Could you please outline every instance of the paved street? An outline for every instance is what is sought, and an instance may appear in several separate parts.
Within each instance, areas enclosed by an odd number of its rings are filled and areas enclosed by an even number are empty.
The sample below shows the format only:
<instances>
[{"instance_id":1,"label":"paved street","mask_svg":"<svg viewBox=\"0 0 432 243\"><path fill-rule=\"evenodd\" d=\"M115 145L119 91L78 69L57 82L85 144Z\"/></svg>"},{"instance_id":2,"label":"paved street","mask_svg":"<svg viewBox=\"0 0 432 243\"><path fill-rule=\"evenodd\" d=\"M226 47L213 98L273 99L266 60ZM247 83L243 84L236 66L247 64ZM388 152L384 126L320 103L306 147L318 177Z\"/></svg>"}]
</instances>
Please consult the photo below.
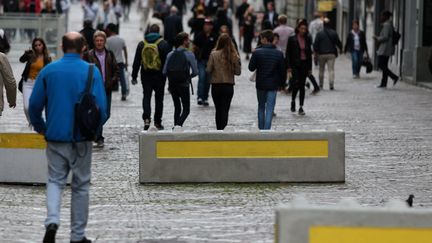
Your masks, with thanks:
<instances>
[{"instance_id":1,"label":"paved street","mask_svg":"<svg viewBox=\"0 0 432 243\"><path fill-rule=\"evenodd\" d=\"M141 101L142 89L140 85L131 86L131 94L126 102L122 102L118 93L113 94L112 115L105 129L105 148L94 150L93 159L90 214L87 235L98 242L273 242L274 209L278 205L289 202L296 195L302 194L315 204L334 204L344 197L356 198L362 205L382 206L391 198L406 199L410 193L415 194L415 207L432 207L432 201L432 126L432 91L403 83L387 89L377 89L380 73L375 72L367 76L363 71L361 80L352 80L350 59L343 56L337 59L335 91L329 91L327 80L325 84L325 90L314 96L307 94L305 104L306 117L289 112L290 97L282 93L278 95L273 129L280 130L340 129L346 131L346 183L336 184L296 184L286 183L264 184L196 184L174 185L139 185L138 180L138 135L143 128ZM43 222L46 214L45 203L45 188L40 186L0 185L0 242L40 242L44 233ZM257 104L254 84L247 80L251 74L247 69L247 62L244 60L242 74L237 80L228 126L240 129L256 129ZM184 124L186 128L202 130L215 129L213 103L208 107L197 107L195 94L192 98L191 114ZM6 109L0 120L0 131L28 131L22 107L22 95L18 94L18 105L14 110ZM131 22L121 24L121 35L127 39L130 65L133 58L136 46L143 36L138 29L139 16L133 11ZM70 188L65 193L62 208L62 224L58 233L59 242L69 242ZM173 126L173 107L171 97L167 91L165 95L163 123L167 129ZM79 5L75 5L71 14L70 29L80 30L82 14ZM12 60L17 81L24 65Z\"/></svg>"}]
</instances>

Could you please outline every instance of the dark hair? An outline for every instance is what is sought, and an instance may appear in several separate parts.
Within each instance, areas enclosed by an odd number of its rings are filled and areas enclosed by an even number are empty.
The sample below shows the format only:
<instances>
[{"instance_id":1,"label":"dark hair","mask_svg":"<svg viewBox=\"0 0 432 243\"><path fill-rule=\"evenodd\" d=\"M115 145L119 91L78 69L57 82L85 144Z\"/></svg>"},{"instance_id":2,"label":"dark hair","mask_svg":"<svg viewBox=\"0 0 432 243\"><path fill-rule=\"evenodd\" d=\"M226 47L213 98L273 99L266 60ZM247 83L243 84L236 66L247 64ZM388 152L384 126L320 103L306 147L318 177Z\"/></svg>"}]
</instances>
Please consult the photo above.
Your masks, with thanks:
<instances>
[{"instance_id":1,"label":"dark hair","mask_svg":"<svg viewBox=\"0 0 432 243\"><path fill-rule=\"evenodd\" d=\"M185 32L180 32L180 33L176 35L175 40L175 46L176 48L182 45L185 40L186 39L190 36Z\"/></svg>"},{"instance_id":2,"label":"dark hair","mask_svg":"<svg viewBox=\"0 0 432 243\"><path fill-rule=\"evenodd\" d=\"M32 49L34 54L32 60L33 62L36 59L37 55L35 48L36 41L37 42L41 42L43 47L42 54L43 52L44 59L47 59L49 56L48 50L45 42L42 38L38 37L37 37L32 40Z\"/></svg>"},{"instance_id":3,"label":"dark hair","mask_svg":"<svg viewBox=\"0 0 432 243\"><path fill-rule=\"evenodd\" d=\"M159 33L160 29L158 25L156 24L154 24L150 26L149 31L151 33Z\"/></svg>"},{"instance_id":4,"label":"dark hair","mask_svg":"<svg viewBox=\"0 0 432 243\"><path fill-rule=\"evenodd\" d=\"M270 30L272 29L272 25L270 21L267 19L263 21L262 25L262 29L265 30Z\"/></svg>"},{"instance_id":5,"label":"dark hair","mask_svg":"<svg viewBox=\"0 0 432 243\"><path fill-rule=\"evenodd\" d=\"M280 39L280 35L278 33L274 33L274 38L276 38Z\"/></svg>"},{"instance_id":6,"label":"dark hair","mask_svg":"<svg viewBox=\"0 0 432 243\"><path fill-rule=\"evenodd\" d=\"M265 40L266 38L268 42L273 42L274 36L274 34L272 30L266 30L262 31L260 35L261 39L265 38Z\"/></svg>"},{"instance_id":7,"label":"dark hair","mask_svg":"<svg viewBox=\"0 0 432 243\"><path fill-rule=\"evenodd\" d=\"M86 20L84 20L83 25L84 28L90 28L88 27L93 28L92 24L93 26L92 20L88 19Z\"/></svg>"},{"instance_id":8,"label":"dark hair","mask_svg":"<svg viewBox=\"0 0 432 243\"><path fill-rule=\"evenodd\" d=\"M109 23L106 28L108 28L106 29L113 33L117 33L117 28L115 24L111 23Z\"/></svg>"},{"instance_id":9,"label":"dark hair","mask_svg":"<svg viewBox=\"0 0 432 243\"><path fill-rule=\"evenodd\" d=\"M389 11L388 10L384 11L380 14L385 17L386 21L387 20L391 17L392 17L393 14Z\"/></svg>"},{"instance_id":10,"label":"dark hair","mask_svg":"<svg viewBox=\"0 0 432 243\"><path fill-rule=\"evenodd\" d=\"M356 24L359 25L359 20L354 20L353 19L352 24Z\"/></svg>"},{"instance_id":11,"label":"dark hair","mask_svg":"<svg viewBox=\"0 0 432 243\"><path fill-rule=\"evenodd\" d=\"M0 37L0 52L7 54L10 50L10 45L8 40L5 34L4 33L3 37Z\"/></svg>"},{"instance_id":12,"label":"dark hair","mask_svg":"<svg viewBox=\"0 0 432 243\"><path fill-rule=\"evenodd\" d=\"M295 29L295 32L296 34L299 33L299 30L298 30L300 26L306 26L306 28L308 28L308 24L307 20L303 19L298 19L297 25Z\"/></svg>"},{"instance_id":13,"label":"dark hair","mask_svg":"<svg viewBox=\"0 0 432 243\"><path fill-rule=\"evenodd\" d=\"M283 25L285 25L287 22L287 16L282 14L280 16L279 14L278 21L279 23Z\"/></svg>"},{"instance_id":14,"label":"dark hair","mask_svg":"<svg viewBox=\"0 0 432 243\"><path fill-rule=\"evenodd\" d=\"M69 51L74 51L77 53L81 53L86 42L85 38L81 35L80 37L71 39L65 35L62 38L62 49L64 53L68 52Z\"/></svg>"}]
</instances>

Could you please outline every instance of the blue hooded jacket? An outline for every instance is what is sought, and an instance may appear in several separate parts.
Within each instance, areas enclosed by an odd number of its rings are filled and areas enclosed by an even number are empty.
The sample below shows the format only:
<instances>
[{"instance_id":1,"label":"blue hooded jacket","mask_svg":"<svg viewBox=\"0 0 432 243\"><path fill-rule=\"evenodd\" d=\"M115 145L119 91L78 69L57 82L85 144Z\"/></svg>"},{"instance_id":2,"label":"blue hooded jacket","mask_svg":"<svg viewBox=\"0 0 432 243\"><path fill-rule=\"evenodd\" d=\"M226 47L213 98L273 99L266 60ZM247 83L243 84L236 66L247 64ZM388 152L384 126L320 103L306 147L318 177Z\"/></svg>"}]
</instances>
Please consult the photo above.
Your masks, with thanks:
<instances>
[{"instance_id":1,"label":"blue hooded jacket","mask_svg":"<svg viewBox=\"0 0 432 243\"><path fill-rule=\"evenodd\" d=\"M56 142L74 142L74 136L74 108L86 86L89 64L81 59L79 54L68 53L62 58L44 67L39 74L35 82L29 104L29 114L31 122L35 130L39 133L44 133L47 141ZM107 108L107 103L105 91L101 75L97 68L94 68L93 79L93 86L90 92L96 97L96 102L101 111L101 126L104 124L107 118L106 112ZM42 117L42 110L45 109L46 123ZM78 142L83 140L79 134L75 139Z\"/></svg>"}]
</instances>

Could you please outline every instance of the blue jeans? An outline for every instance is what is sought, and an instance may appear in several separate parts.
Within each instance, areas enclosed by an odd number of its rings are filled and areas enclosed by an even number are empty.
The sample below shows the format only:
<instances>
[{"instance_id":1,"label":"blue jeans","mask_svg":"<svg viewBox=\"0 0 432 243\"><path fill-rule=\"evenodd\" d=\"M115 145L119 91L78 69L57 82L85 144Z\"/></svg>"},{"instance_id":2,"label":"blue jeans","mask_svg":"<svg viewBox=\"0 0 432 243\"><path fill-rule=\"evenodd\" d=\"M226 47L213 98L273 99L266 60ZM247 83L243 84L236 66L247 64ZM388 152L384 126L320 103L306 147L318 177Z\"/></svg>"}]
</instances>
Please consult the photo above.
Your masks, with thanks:
<instances>
[{"instance_id":1,"label":"blue jeans","mask_svg":"<svg viewBox=\"0 0 432 243\"><path fill-rule=\"evenodd\" d=\"M267 130L271 129L274 107L275 107L277 92L276 90L272 91L266 90L261 90L257 89L258 107L258 126L260 130Z\"/></svg>"},{"instance_id":2,"label":"blue jeans","mask_svg":"<svg viewBox=\"0 0 432 243\"><path fill-rule=\"evenodd\" d=\"M128 90L126 82L125 71L125 67L124 63L118 63L119 73L120 82L121 88L121 92L122 96L127 96L128 94Z\"/></svg>"},{"instance_id":3,"label":"blue jeans","mask_svg":"<svg viewBox=\"0 0 432 243\"><path fill-rule=\"evenodd\" d=\"M359 75L363 59L363 52L361 51L354 50L351 52L352 64L352 69L353 75Z\"/></svg>"},{"instance_id":4,"label":"blue jeans","mask_svg":"<svg viewBox=\"0 0 432 243\"><path fill-rule=\"evenodd\" d=\"M203 101L207 101L209 96L210 84L209 85L210 76L211 75L206 72L206 68L208 60L202 60L198 61L199 76L198 83L198 93L197 97L198 99L202 99Z\"/></svg>"},{"instance_id":5,"label":"blue jeans","mask_svg":"<svg viewBox=\"0 0 432 243\"><path fill-rule=\"evenodd\" d=\"M76 147L73 147L72 143L62 143L48 142L46 152L48 163L48 177L46 197L47 215L45 222L45 227L52 223L60 225L60 214L61 202L63 191L67 182L67 178L70 171L72 171L72 179L71 188L72 192L71 201L71 241L81 241L85 235L85 228L87 224L89 205L89 191L91 175L91 166L92 142L80 142L76 143Z\"/></svg>"}]
</instances>

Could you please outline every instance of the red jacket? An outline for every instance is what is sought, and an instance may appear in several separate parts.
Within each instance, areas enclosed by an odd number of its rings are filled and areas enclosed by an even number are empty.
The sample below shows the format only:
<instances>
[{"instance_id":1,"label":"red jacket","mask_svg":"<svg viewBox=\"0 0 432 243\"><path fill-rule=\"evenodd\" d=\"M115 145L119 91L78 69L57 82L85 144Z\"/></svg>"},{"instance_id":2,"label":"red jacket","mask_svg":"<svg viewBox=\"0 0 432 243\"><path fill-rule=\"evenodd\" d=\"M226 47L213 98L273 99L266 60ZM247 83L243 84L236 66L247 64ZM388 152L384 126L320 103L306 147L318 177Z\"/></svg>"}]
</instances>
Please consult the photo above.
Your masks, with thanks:
<instances>
[{"instance_id":1,"label":"red jacket","mask_svg":"<svg viewBox=\"0 0 432 243\"><path fill-rule=\"evenodd\" d=\"M35 13L39 14L41 11L41 0L24 0L25 8L25 12L27 13ZM32 10L31 4L34 3L34 12Z\"/></svg>"}]
</instances>

